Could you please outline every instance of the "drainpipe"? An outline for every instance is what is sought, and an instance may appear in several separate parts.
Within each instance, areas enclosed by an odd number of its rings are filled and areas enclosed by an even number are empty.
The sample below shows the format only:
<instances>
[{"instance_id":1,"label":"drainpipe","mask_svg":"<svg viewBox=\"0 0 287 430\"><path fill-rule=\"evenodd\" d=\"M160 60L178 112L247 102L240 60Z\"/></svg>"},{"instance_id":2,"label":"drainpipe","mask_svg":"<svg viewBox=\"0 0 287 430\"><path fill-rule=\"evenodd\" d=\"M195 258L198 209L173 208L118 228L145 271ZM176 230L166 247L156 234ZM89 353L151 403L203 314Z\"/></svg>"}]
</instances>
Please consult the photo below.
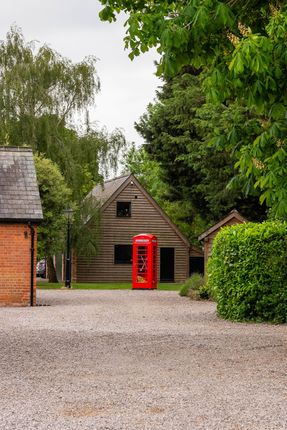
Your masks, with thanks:
<instances>
[{"instance_id":1,"label":"drainpipe","mask_svg":"<svg viewBox=\"0 0 287 430\"><path fill-rule=\"evenodd\" d=\"M33 306L34 290L34 257L35 247L34 249L35 243L35 230L30 221L28 224L29 229L30 227L31 235L31 247L30 252L31 250L30 265L31 274L30 281L30 303L31 307Z\"/></svg>"}]
</instances>

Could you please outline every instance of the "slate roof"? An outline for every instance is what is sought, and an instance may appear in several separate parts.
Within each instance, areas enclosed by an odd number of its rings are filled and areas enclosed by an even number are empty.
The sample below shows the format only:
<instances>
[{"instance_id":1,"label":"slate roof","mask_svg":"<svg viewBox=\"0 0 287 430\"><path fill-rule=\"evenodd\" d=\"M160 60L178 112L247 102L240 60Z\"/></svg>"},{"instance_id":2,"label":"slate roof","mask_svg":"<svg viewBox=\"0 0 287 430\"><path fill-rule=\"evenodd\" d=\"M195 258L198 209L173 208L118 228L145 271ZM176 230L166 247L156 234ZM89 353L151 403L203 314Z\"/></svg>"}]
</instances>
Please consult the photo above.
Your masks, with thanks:
<instances>
[{"instance_id":1,"label":"slate roof","mask_svg":"<svg viewBox=\"0 0 287 430\"><path fill-rule=\"evenodd\" d=\"M88 197L94 197L100 202L101 206L114 194L127 179L127 178L131 176L131 174L126 174L121 176L104 182L102 185L100 184L94 187L92 191L89 193Z\"/></svg>"},{"instance_id":2,"label":"slate roof","mask_svg":"<svg viewBox=\"0 0 287 430\"><path fill-rule=\"evenodd\" d=\"M0 221L29 221L38 222L43 219L42 209L36 176L32 150L30 148L14 147L0 147Z\"/></svg>"}]
</instances>

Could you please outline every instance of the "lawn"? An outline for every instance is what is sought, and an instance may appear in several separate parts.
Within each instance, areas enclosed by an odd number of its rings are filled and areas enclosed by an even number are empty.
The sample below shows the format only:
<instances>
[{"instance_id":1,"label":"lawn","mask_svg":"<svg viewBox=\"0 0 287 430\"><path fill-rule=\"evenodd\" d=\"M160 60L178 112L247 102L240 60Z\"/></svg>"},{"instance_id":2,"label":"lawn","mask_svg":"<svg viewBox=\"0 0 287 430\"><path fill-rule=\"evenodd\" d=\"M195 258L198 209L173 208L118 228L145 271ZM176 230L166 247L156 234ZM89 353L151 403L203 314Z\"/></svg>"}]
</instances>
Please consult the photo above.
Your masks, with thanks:
<instances>
[{"instance_id":1,"label":"lawn","mask_svg":"<svg viewBox=\"0 0 287 430\"><path fill-rule=\"evenodd\" d=\"M73 289L90 290L110 290L127 289L131 289L131 283L73 283L72 286ZM65 286L63 283L49 283L45 281L37 281L37 289L59 289ZM161 283L157 285L159 290L178 291L182 284L168 283Z\"/></svg>"}]
</instances>

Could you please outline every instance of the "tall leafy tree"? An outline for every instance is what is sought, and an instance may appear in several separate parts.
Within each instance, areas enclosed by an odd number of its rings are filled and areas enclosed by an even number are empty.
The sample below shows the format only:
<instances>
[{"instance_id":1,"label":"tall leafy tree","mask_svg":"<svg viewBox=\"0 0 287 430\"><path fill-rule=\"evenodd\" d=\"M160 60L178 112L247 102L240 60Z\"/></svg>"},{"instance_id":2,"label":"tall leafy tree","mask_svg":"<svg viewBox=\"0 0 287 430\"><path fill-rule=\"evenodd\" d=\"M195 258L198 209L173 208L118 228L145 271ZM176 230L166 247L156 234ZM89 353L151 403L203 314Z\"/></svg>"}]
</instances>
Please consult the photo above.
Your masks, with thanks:
<instances>
[{"instance_id":1,"label":"tall leafy tree","mask_svg":"<svg viewBox=\"0 0 287 430\"><path fill-rule=\"evenodd\" d=\"M117 130L110 134L103 130L94 129L89 120L89 108L93 104L100 85L96 70L96 59L90 57L76 64L65 58L46 45L38 46L32 42L26 42L20 29L12 27L8 33L6 39L0 42L0 145L30 146L38 156L36 162L40 191L44 213L44 221L39 230L39 253L47 257L50 280L56 279L52 256L63 249L63 235L65 231L64 208L72 204L75 209L75 215L73 232L74 240L73 246L83 251L96 252L96 230L90 232L92 223L86 226L87 212L90 211L89 217L94 219L93 226L97 227L98 209L83 199L95 184L102 181L104 173L110 168L116 167L120 150L125 146L124 136Z\"/></svg>"},{"instance_id":2,"label":"tall leafy tree","mask_svg":"<svg viewBox=\"0 0 287 430\"><path fill-rule=\"evenodd\" d=\"M96 74L95 65L95 59L91 57L78 64L73 63L45 45L38 48L32 43L26 43L20 30L12 26L5 40L0 43L0 116L1 126L0 139L3 144L12 144L15 137L15 127L22 144L28 144L36 150L41 151L43 142L37 140L37 130L39 117L44 123L46 133L48 136L50 131L66 123L76 113L88 107L94 100L95 95L99 88L99 81ZM50 144L48 139L45 144Z\"/></svg>"},{"instance_id":3,"label":"tall leafy tree","mask_svg":"<svg viewBox=\"0 0 287 430\"><path fill-rule=\"evenodd\" d=\"M72 191L68 186L57 164L42 155L35 155L35 164L39 189L43 211L43 220L38 228L38 251L39 255L46 258L48 271L48 277L50 282L57 282L57 278L53 260L53 258L57 253L61 253L65 247L67 221L64 212L67 207L71 206L74 211L71 234L72 234L73 250L82 255L91 256L97 252L100 232L100 209L97 201L88 199L87 198L79 202L73 201Z\"/></svg>"},{"instance_id":4,"label":"tall leafy tree","mask_svg":"<svg viewBox=\"0 0 287 430\"><path fill-rule=\"evenodd\" d=\"M95 130L90 127L80 130L76 130L66 126L57 126L48 133L45 127L46 118L40 118L37 137L43 153L52 160L57 163L68 184L72 191L73 200L81 201L93 187L97 183L102 181L105 174L112 170L116 170L119 157L122 150L126 145L125 139L121 131L117 130L109 134L105 129L99 130ZM58 118L49 118L50 126Z\"/></svg>"},{"instance_id":5,"label":"tall leafy tree","mask_svg":"<svg viewBox=\"0 0 287 430\"><path fill-rule=\"evenodd\" d=\"M187 65L202 71L203 83L208 99L214 103L226 103L234 99L251 114L255 113L261 117L253 139L241 145L237 166L243 177L259 189L261 202L266 202L278 216L287 216L287 172L286 168L287 154L287 121L286 117L287 107L285 73L286 69L287 17L287 3L279 0L272 2L261 0L225 0L165 0L160 2L120 0L100 0L104 6L100 15L103 20L113 21L121 10L128 14L125 43L130 49L131 58L155 46L161 55L158 73L173 77ZM237 133L237 124L230 123L227 135L217 134L217 143L231 149L240 142L240 137Z\"/></svg>"},{"instance_id":6,"label":"tall leafy tree","mask_svg":"<svg viewBox=\"0 0 287 430\"><path fill-rule=\"evenodd\" d=\"M146 141L143 149L149 159L159 164L158 174L165 185L164 201L170 201L169 207L176 223L186 220L193 230L198 232L194 220L202 227L202 223L197 217L209 224L217 220L235 207L249 219L262 219L265 215L266 208L259 205L258 192L249 184L248 194L242 190L244 184L240 176L233 180L233 186L228 186L236 174L233 166L237 155L241 148L240 141L232 154L224 148L209 145L210 138L214 135L215 130L222 134L227 133L228 124L232 122L236 124L241 141L249 139L256 130L258 120L256 116L248 116L246 110L234 103L228 106L224 105L215 106L207 102L200 86L200 78L186 73L168 81L158 93L158 100L148 107L147 111L136 125L137 129ZM174 213L175 205L171 206L171 202L176 202L176 207L181 209Z\"/></svg>"},{"instance_id":7,"label":"tall leafy tree","mask_svg":"<svg viewBox=\"0 0 287 430\"><path fill-rule=\"evenodd\" d=\"M175 199L171 197L171 186L170 182L166 180L167 173L161 163L148 153L145 144L139 148L133 147L129 150L124 158L124 165L125 171L129 171L136 175L142 184L172 220L189 239L191 243L195 243L199 234L207 227L207 222L197 213L190 200L182 197Z\"/></svg>"},{"instance_id":8,"label":"tall leafy tree","mask_svg":"<svg viewBox=\"0 0 287 430\"><path fill-rule=\"evenodd\" d=\"M71 191L68 187L57 165L47 158L39 155L35 157L35 164L39 189L43 211L43 220L38 229L38 249L39 255L45 256L47 260L48 274L50 282L57 282L53 260L53 256L58 252L62 251L65 237L65 228L66 222L64 214L65 209L71 200Z\"/></svg>"},{"instance_id":9,"label":"tall leafy tree","mask_svg":"<svg viewBox=\"0 0 287 430\"><path fill-rule=\"evenodd\" d=\"M156 160L151 159L143 146L137 148L135 144L133 144L129 150L125 155L123 159L123 163L124 167L123 172L128 171L136 175L140 181L142 185L146 188L159 203L162 204L166 197L166 184L162 180L162 170L159 164Z\"/></svg>"},{"instance_id":10,"label":"tall leafy tree","mask_svg":"<svg viewBox=\"0 0 287 430\"><path fill-rule=\"evenodd\" d=\"M100 85L96 70L96 61L94 57L90 57L76 64L54 51L46 45L38 46L32 42L26 42L20 29L12 27L7 35L6 40L0 42L0 144L13 146L22 145L30 146L37 152L44 154L58 165L72 191L74 198L81 199L90 189L94 184L102 179L102 171L106 168L115 166L118 158L119 151L125 144L125 139L121 132L117 130L110 134L103 130L94 129L89 121L89 107L93 104ZM79 128L79 118L85 123Z\"/></svg>"},{"instance_id":11,"label":"tall leafy tree","mask_svg":"<svg viewBox=\"0 0 287 430\"><path fill-rule=\"evenodd\" d=\"M13 144L15 137L15 125L17 134L23 144L28 144L38 151L42 151L41 142L37 138L38 119L42 119L42 130L45 126L45 132L49 136L50 132L65 124L76 112L80 112L88 107L94 100L95 95L99 88L99 81L96 74L95 65L95 59L91 56L80 63L74 64L44 44L37 49L34 43L26 43L20 29L12 27L7 34L7 39L0 42L0 118L1 124L0 141L5 144ZM50 143L47 138L46 145Z\"/></svg>"}]
</instances>

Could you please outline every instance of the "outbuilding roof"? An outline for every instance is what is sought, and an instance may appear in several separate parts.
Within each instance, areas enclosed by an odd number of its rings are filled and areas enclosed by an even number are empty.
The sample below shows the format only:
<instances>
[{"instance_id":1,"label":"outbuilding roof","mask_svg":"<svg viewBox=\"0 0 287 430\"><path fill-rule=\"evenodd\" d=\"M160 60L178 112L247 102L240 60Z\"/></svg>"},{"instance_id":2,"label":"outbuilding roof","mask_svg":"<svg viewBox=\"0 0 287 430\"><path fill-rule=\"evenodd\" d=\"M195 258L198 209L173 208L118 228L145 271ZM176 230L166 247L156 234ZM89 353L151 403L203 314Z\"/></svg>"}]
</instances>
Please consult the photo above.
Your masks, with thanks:
<instances>
[{"instance_id":1,"label":"outbuilding roof","mask_svg":"<svg viewBox=\"0 0 287 430\"><path fill-rule=\"evenodd\" d=\"M0 147L0 222L7 221L29 221L38 222L43 219L42 209L36 175L32 150L29 148L4 146L6 147Z\"/></svg>"},{"instance_id":2,"label":"outbuilding roof","mask_svg":"<svg viewBox=\"0 0 287 430\"><path fill-rule=\"evenodd\" d=\"M199 242L200 241L207 237L215 231L222 227L233 219L235 219L239 223L246 223L247 219L242 216L236 209L233 209L228 215L212 226L198 237Z\"/></svg>"}]
</instances>

